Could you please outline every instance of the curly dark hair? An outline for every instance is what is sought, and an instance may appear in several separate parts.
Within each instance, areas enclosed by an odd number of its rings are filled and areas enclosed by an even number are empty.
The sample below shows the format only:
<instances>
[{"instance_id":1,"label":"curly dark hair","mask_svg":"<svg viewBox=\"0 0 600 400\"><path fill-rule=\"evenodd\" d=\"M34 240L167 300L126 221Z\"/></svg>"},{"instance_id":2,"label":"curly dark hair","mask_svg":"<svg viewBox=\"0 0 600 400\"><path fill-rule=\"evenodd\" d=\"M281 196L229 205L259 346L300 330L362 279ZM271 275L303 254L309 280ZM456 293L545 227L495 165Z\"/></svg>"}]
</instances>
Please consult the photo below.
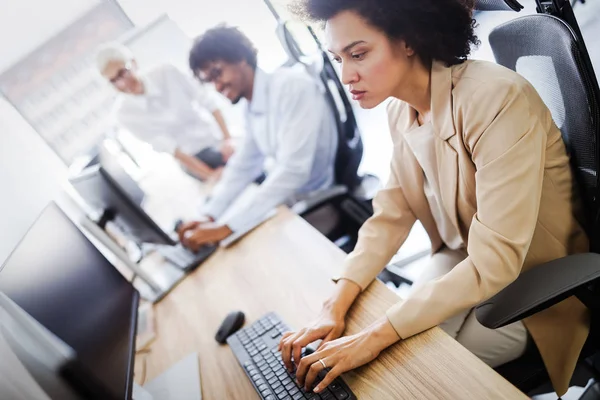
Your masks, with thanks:
<instances>
[{"instance_id":1,"label":"curly dark hair","mask_svg":"<svg viewBox=\"0 0 600 400\"><path fill-rule=\"evenodd\" d=\"M220 25L207 31L203 34L195 39L189 55L189 66L194 73L200 69L206 68L211 62L220 61L224 61L230 63L236 63L245 60L251 67L255 69L257 64L257 50L249 39L238 28Z\"/></svg>"},{"instance_id":2,"label":"curly dark hair","mask_svg":"<svg viewBox=\"0 0 600 400\"><path fill-rule=\"evenodd\" d=\"M385 33L389 38L403 40L425 61L437 60L443 62L448 66L461 63L468 58L472 45L476 46L480 43L474 31L476 25L472 15L473 0L298 0L290 5L291 11L303 19L316 22L324 22L332 18L342 11L354 11L364 18L367 23Z\"/></svg>"}]
</instances>

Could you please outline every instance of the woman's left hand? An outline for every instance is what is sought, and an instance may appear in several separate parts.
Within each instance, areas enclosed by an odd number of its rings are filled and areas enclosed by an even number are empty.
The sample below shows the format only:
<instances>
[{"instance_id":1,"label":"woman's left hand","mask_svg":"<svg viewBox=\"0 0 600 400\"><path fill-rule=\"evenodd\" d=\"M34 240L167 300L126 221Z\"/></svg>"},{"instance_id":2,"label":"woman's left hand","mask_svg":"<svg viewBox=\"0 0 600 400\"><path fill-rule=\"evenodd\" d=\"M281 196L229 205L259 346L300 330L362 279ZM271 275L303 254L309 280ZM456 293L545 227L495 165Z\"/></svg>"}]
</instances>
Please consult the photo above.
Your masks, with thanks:
<instances>
[{"instance_id":1,"label":"woman's left hand","mask_svg":"<svg viewBox=\"0 0 600 400\"><path fill-rule=\"evenodd\" d=\"M340 338L323 344L316 352L302 358L297 368L296 375L299 384L304 386L306 391L310 391L319 373L326 367L330 369L322 380L314 389L314 393L319 393L341 374L370 362L378 356L380 352L400 339L396 332L386 317L384 317L357 334Z\"/></svg>"}]
</instances>

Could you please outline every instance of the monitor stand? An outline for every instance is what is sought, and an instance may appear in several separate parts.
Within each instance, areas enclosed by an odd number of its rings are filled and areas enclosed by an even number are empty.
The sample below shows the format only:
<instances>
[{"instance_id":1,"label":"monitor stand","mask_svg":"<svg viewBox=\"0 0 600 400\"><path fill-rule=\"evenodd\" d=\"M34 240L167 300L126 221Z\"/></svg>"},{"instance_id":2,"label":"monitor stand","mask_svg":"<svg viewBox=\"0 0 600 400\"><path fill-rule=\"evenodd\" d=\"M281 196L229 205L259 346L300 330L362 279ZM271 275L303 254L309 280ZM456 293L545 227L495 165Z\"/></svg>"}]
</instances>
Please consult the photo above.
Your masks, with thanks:
<instances>
[{"instance_id":1,"label":"monitor stand","mask_svg":"<svg viewBox=\"0 0 600 400\"><path fill-rule=\"evenodd\" d=\"M185 278L185 272L168 262L161 260L142 260L141 264L137 264L132 262L126 252L95 222L86 216L80 221L82 226L113 253L134 275L132 283L140 293L145 300L155 303L159 301L176 286L179 282Z\"/></svg>"},{"instance_id":2,"label":"monitor stand","mask_svg":"<svg viewBox=\"0 0 600 400\"><path fill-rule=\"evenodd\" d=\"M200 372L197 353L191 353L162 374L146 384L142 387L134 383L132 400L202 400L200 377Z\"/></svg>"}]
</instances>

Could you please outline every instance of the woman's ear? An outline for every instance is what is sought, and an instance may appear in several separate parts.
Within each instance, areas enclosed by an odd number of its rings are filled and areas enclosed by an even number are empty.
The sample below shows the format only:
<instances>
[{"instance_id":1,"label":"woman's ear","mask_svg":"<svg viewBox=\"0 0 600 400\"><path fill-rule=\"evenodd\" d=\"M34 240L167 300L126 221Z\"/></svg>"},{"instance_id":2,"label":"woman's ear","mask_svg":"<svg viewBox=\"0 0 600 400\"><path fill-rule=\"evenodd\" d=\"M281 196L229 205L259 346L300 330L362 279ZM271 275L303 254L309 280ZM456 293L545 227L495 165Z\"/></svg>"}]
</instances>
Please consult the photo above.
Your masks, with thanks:
<instances>
[{"instance_id":1,"label":"woman's ear","mask_svg":"<svg viewBox=\"0 0 600 400\"><path fill-rule=\"evenodd\" d=\"M406 41L402 41L403 50L405 53L407 57L411 57L415 55L415 51L414 50Z\"/></svg>"},{"instance_id":2,"label":"woman's ear","mask_svg":"<svg viewBox=\"0 0 600 400\"><path fill-rule=\"evenodd\" d=\"M415 51L410 45L409 46L405 40L398 40L395 44L395 49L397 53L398 54L404 57L409 58L415 55Z\"/></svg>"}]
</instances>

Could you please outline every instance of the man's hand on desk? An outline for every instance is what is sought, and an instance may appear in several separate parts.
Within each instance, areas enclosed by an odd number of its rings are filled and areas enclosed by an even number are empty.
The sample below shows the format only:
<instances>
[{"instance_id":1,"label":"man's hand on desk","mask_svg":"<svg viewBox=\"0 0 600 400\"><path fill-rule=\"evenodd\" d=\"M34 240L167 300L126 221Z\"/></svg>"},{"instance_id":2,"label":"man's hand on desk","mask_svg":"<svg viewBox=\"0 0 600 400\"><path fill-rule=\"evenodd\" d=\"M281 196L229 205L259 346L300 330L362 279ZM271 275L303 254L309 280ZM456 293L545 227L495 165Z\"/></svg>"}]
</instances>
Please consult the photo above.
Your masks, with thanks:
<instances>
[{"instance_id":1,"label":"man's hand on desk","mask_svg":"<svg viewBox=\"0 0 600 400\"><path fill-rule=\"evenodd\" d=\"M299 384L304 386L306 391L310 391L319 373L326 367L330 369L322 380L313 390L317 393L321 391L343 373L368 363L376 358L381 351L395 343L401 339L385 316L359 333L334 340L324 344L315 352L302 358L296 372L296 376Z\"/></svg>"},{"instance_id":2,"label":"man's hand on desk","mask_svg":"<svg viewBox=\"0 0 600 400\"><path fill-rule=\"evenodd\" d=\"M212 223L205 223L203 224L199 224L194 228L188 230L182 234L183 238L181 242L184 246L195 252L204 245L218 242L224 239L233 233L231 229L226 225L216 225Z\"/></svg>"}]
</instances>

